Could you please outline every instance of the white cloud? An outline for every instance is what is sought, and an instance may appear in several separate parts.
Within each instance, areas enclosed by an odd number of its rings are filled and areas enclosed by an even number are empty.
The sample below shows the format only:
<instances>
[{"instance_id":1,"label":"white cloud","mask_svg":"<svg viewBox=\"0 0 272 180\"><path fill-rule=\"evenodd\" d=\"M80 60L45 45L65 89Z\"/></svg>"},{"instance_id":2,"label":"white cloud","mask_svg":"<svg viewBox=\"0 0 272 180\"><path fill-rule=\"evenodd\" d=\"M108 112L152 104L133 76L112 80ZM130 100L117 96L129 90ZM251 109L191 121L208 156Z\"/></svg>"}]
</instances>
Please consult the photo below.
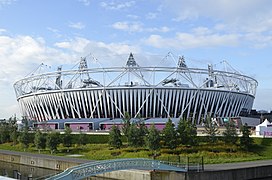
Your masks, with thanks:
<instances>
[{"instance_id":1,"label":"white cloud","mask_svg":"<svg viewBox=\"0 0 272 180\"><path fill-rule=\"evenodd\" d=\"M6 36L0 35L0 87L1 101L0 103L1 117L7 118L15 113L19 113L18 106L16 101L13 87L13 83L29 74L34 70L42 63L48 65L44 68L52 67L51 70L56 70L56 67L60 65L69 65L74 66L80 58L90 53L92 53L99 58L99 61L106 66L115 65L124 65L130 51L136 53L140 51L139 47L127 45L126 43L112 43L108 44L101 42L91 41L87 39L77 37L66 41L55 43L54 47L48 46L43 38L40 37L36 38L29 36ZM120 58L120 54L124 57L121 63Z\"/></svg>"},{"instance_id":2,"label":"white cloud","mask_svg":"<svg viewBox=\"0 0 272 180\"><path fill-rule=\"evenodd\" d=\"M83 4L83 5L88 6L90 5L90 0L77 0Z\"/></svg>"},{"instance_id":3,"label":"white cloud","mask_svg":"<svg viewBox=\"0 0 272 180\"><path fill-rule=\"evenodd\" d=\"M47 27L47 30L51 32L58 38L62 37L63 36L60 31L60 30L50 27Z\"/></svg>"},{"instance_id":4,"label":"white cloud","mask_svg":"<svg viewBox=\"0 0 272 180\"><path fill-rule=\"evenodd\" d=\"M255 19L258 15L271 11L271 7L272 3L270 0L261 0L263 1L255 0L250 1L246 0L235 1L231 0L216 0L218 1L210 0L197 0L193 1L185 0L169 0L163 2L164 9L168 9L173 12L177 15L177 19L182 20L204 17L209 17L215 19L221 18L220 19L232 21L237 19L241 19L252 17Z\"/></svg>"},{"instance_id":5,"label":"white cloud","mask_svg":"<svg viewBox=\"0 0 272 180\"><path fill-rule=\"evenodd\" d=\"M272 35L265 35L258 33L249 33L245 34L243 38L245 39L243 40L249 42L250 46L251 47L259 49L264 48L268 46L272 45Z\"/></svg>"},{"instance_id":6,"label":"white cloud","mask_svg":"<svg viewBox=\"0 0 272 180\"><path fill-rule=\"evenodd\" d=\"M196 0L192 1L186 0L168 0L163 2L161 6L164 11L169 11L176 16L172 19L176 21L187 22L193 20L196 24L197 22L195 21L202 20L208 21L210 24L214 23L220 25L221 31L223 27L227 32L247 33L251 32L269 32L272 27L272 22L271 18L272 14L272 9L270 8L272 5L272 1L268 0L249 0L251 1L245 0L236 1L230 0L216 0L218 1L210 0Z\"/></svg>"},{"instance_id":7,"label":"white cloud","mask_svg":"<svg viewBox=\"0 0 272 180\"><path fill-rule=\"evenodd\" d=\"M192 28L188 31L177 32L178 36L176 37L165 38L162 36L152 35L147 40L148 44L152 44L156 47L162 47L161 42L162 40L168 47L185 47L187 48L202 47L206 42L208 46L216 47L216 45L221 46L225 45L230 46L236 45L239 43L251 48L265 48L272 45L272 36L271 32L272 26L272 8L271 10L272 1L266 0L261 1L257 0L248 1L246 0L237 1L217 0L219 1L208 0L204 1L200 0L191 1L185 0L169 0L163 2L161 6L161 13L165 13L165 11L170 11L175 16L174 20L180 22L175 22L188 26L185 28ZM183 40L188 40L187 46L178 44L175 39L182 37ZM206 26L198 27L194 27L194 24L200 23L207 22Z\"/></svg>"},{"instance_id":8,"label":"white cloud","mask_svg":"<svg viewBox=\"0 0 272 180\"><path fill-rule=\"evenodd\" d=\"M82 22L72 23L72 21L69 25L69 27L77 29L81 29L80 30L85 28L85 26Z\"/></svg>"},{"instance_id":9,"label":"white cloud","mask_svg":"<svg viewBox=\"0 0 272 180\"><path fill-rule=\"evenodd\" d=\"M143 31L143 24L139 22L117 22L113 24L112 27L116 29L130 32L139 32Z\"/></svg>"},{"instance_id":10,"label":"white cloud","mask_svg":"<svg viewBox=\"0 0 272 180\"><path fill-rule=\"evenodd\" d=\"M135 5L136 2L134 1L121 2L117 1L105 2L106 1L100 3L101 8L102 7L109 10L119 10L128 8L134 5Z\"/></svg>"},{"instance_id":11,"label":"white cloud","mask_svg":"<svg viewBox=\"0 0 272 180\"><path fill-rule=\"evenodd\" d=\"M146 28L145 30L149 32L161 32L165 33L170 31L172 30L168 27L165 26L158 28Z\"/></svg>"},{"instance_id":12,"label":"white cloud","mask_svg":"<svg viewBox=\"0 0 272 180\"><path fill-rule=\"evenodd\" d=\"M115 30L116 29L129 32L141 32L145 31L146 32L164 32L162 33L169 32L171 30L170 28L165 26L157 28L158 27L149 28L145 28L141 22L117 22L112 25L112 26Z\"/></svg>"},{"instance_id":13,"label":"white cloud","mask_svg":"<svg viewBox=\"0 0 272 180\"><path fill-rule=\"evenodd\" d=\"M38 39L36 40L29 36L17 36L16 38L12 38L8 36L0 36L0 51L1 53L0 57L5 57L12 58L10 59L21 61L19 60L30 58L35 56L41 53L42 49L41 48L41 44L42 42Z\"/></svg>"},{"instance_id":14,"label":"white cloud","mask_svg":"<svg viewBox=\"0 0 272 180\"><path fill-rule=\"evenodd\" d=\"M127 17L133 19L139 19L139 16L132 14L128 14Z\"/></svg>"},{"instance_id":15,"label":"white cloud","mask_svg":"<svg viewBox=\"0 0 272 180\"><path fill-rule=\"evenodd\" d=\"M74 52L79 53L84 53L85 49L85 48L88 44L90 41L84 38L77 37L77 38L72 39L68 41L61 42L55 43L55 46L60 48L67 49Z\"/></svg>"},{"instance_id":16,"label":"white cloud","mask_svg":"<svg viewBox=\"0 0 272 180\"><path fill-rule=\"evenodd\" d=\"M66 50L69 52L74 52L71 54L77 54L77 57L74 58L77 59L80 57L85 56L91 53L92 54L96 57L103 66L103 67L114 66L119 65L119 66L124 64L126 59L130 52L137 53L141 51L139 47L135 46L128 45L127 43L109 43L109 44L102 42L93 41L83 38L81 38L77 37L69 40L70 41L66 41L55 43L55 46L62 49ZM120 63L120 56L124 56L124 60L123 61L121 65Z\"/></svg>"},{"instance_id":17,"label":"white cloud","mask_svg":"<svg viewBox=\"0 0 272 180\"><path fill-rule=\"evenodd\" d=\"M6 29L1 29L0 27L0 36L1 34L6 32Z\"/></svg>"},{"instance_id":18,"label":"white cloud","mask_svg":"<svg viewBox=\"0 0 272 180\"><path fill-rule=\"evenodd\" d=\"M9 5L13 3L14 2L16 2L16 0L0 0L0 7L4 5Z\"/></svg>"},{"instance_id":19,"label":"white cloud","mask_svg":"<svg viewBox=\"0 0 272 180\"><path fill-rule=\"evenodd\" d=\"M195 27L197 28L193 28L192 31L194 34L201 35L211 34L212 32L213 31L209 28L205 27Z\"/></svg>"},{"instance_id":20,"label":"white cloud","mask_svg":"<svg viewBox=\"0 0 272 180\"><path fill-rule=\"evenodd\" d=\"M61 32L57 29L49 27L47 27L48 30L54 33L58 33Z\"/></svg>"},{"instance_id":21,"label":"white cloud","mask_svg":"<svg viewBox=\"0 0 272 180\"><path fill-rule=\"evenodd\" d=\"M84 42L83 40L77 39L77 47L73 46L72 47L73 50L66 51L62 49L47 46L43 38L34 38L30 36L17 36L13 37L9 36L0 36L0 65L1 69L0 78L0 86L7 83L11 86L13 85L11 83L23 77L29 73L36 68L42 63L48 65L48 67L54 64L63 64L71 62L74 62L75 58L79 57L81 52L79 49L83 46Z\"/></svg>"},{"instance_id":22,"label":"white cloud","mask_svg":"<svg viewBox=\"0 0 272 180\"><path fill-rule=\"evenodd\" d=\"M158 35L152 35L148 38L144 40L146 44L158 48L166 48L185 49L203 47L207 47L228 46L236 46L239 42L239 36L235 34L222 34L224 35L216 34L204 34L204 35L200 33L177 33L175 37L171 38L163 38L162 36Z\"/></svg>"}]
</instances>

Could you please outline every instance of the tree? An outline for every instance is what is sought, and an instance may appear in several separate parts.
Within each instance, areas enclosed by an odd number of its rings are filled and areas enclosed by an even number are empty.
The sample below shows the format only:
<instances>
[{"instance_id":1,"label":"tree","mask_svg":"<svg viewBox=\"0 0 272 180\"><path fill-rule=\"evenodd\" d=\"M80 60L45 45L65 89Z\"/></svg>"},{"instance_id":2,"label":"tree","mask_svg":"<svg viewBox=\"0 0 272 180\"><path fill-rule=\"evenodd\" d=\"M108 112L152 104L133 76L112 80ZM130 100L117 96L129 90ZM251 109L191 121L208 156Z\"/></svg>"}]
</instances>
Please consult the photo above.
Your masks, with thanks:
<instances>
[{"instance_id":1,"label":"tree","mask_svg":"<svg viewBox=\"0 0 272 180\"><path fill-rule=\"evenodd\" d=\"M72 145L72 137L71 133L72 131L70 127L66 126L64 132L63 139L62 137L63 146L67 148L67 152L69 152L69 149Z\"/></svg>"},{"instance_id":2,"label":"tree","mask_svg":"<svg viewBox=\"0 0 272 180\"><path fill-rule=\"evenodd\" d=\"M238 140L238 136L236 130L235 124L234 121L231 120L225 125L226 129L223 133L223 139L225 143L230 144L236 144L237 140Z\"/></svg>"},{"instance_id":3,"label":"tree","mask_svg":"<svg viewBox=\"0 0 272 180\"><path fill-rule=\"evenodd\" d=\"M22 133L21 133L19 137L19 141L22 145L24 149L24 151L29 147L30 139L29 133L27 129L28 128L25 128Z\"/></svg>"},{"instance_id":4,"label":"tree","mask_svg":"<svg viewBox=\"0 0 272 180\"><path fill-rule=\"evenodd\" d=\"M79 146L84 145L86 145L88 141L88 135L83 133L80 131L80 135L79 133L77 140L77 143Z\"/></svg>"},{"instance_id":5,"label":"tree","mask_svg":"<svg viewBox=\"0 0 272 180\"><path fill-rule=\"evenodd\" d=\"M109 142L108 142L110 146L116 148L120 148L122 145L121 137L121 133L117 126L113 125L110 131L109 136Z\"/></svg>"},{"instance_id":6,"label":"tree","mask_svg":"<svg viewBox=\"0 0 272 180\"><path fill-rule=\"evenodd\" d=\"M197 142L197 130L196 126L187 120L185 119L180 119L179 123L178 124L177 130L179 139L180 139L180 143L186 145L195 145Z\"/></svg>"},{"instance_id":7,"label":"tree","mask_svg":"<svg viewBox=\"0 0 272 180\"><path fill-rule=\"evenodd\" d=\"M15 118L11 119L13 118L10 118L9 125L10 137L10 139L13 143L13 145L16 145L18 140L18 130L17 132L18 127L16 123L16 116Z\"/></svg>"},{"instance_id":8,"label":"tree","mask_svg":"<svg viewBox=\"0 0 272 180\"><path fill-rule=\"evenodd\" d=\"M10 137L13 144L14 145L16 145L18 141L18 134L17 130L12 129L12 131L10 133Z\"/></svg>"},{"instance_id":9,"label":"tree","mask_svg":"<svg viewBox=\"0 0 272 180\"><path fill-rule=\"evenodd\" d=\"M128 134L128 142L129 146L136 147L140 147L144 146L145 142L144 140L145 134L146 134L143 126L141 124L139 127L134 123L132 123L129 129Z\"/></svg>"},{"instance_id":10,"label":"tree","mask_svg":"<svg viewBox=\"0 0 272 180\"><path fill-rule=\"evenodd\" d=\"M241 127L242 137L240 139L240 147L244 150L248 151L253 144L253 139L250 137L251 133L249 127L248 128L247 124L246 124Z\"/></svg>"},{"instance_id":11,"label":"tree","mask_svg":"<svg viewBox=\"0 0 272 180\"><path fill-rule=\"evenodd\" d=\"M123 120L123 124L122 131L124 135L128 138L128 134L131 124L130 120L131 118L128 112L125 112Z\"/></svg>"},{"instance_id":12,"label":"tree","mask_svg":"<svg viewBox=\"0 0 272 180\"><path fill-rule=\"evenodd\" d=\"M141 146L145 146L145 138L148 132L147 127L146 127L144 122L141 122L138 124L139 132L140 130L139 135L140 136L139 139L140 142L139 143L138 142L139 146L143 147Z\"/></svg>"},{"instance_id":13,"label":"tree","mask_svg":"<svg viewBox=\"0 0 272 180\"><path fill-rule=\"evenodd\" d=\"M50 149L51 153L52 155L53 153L53 152L57 150L57 146L59 145L60 141L60 137L58 132L52 132L48 134L47 135L46 142L46 146Z\"/></svg>"},{"instance_id":14,"label":"tree","mask_svg":"<svg viewBox=\"0 0 272 180\"><path fill-rule=\"evenodd\" d=\"M220 133L218 131L219 128L215 122L216 121L212 121L212 119L209 115L206 119L205 126L205 131L209 137L209 141L212 143L215 143L216 141L216 134Z\"/></svg>"},{"instance_id":15,"label":"tree","mask_svg":"<svg viewBox=\"0 0 272 180\"><path fill-rule=\"evenodd\" d=\"M1 122L0 123L0 143L4 143L12 141L14 146L17 142L18 134L17 130L16 117L10 117L7 121L5 120Z\"/></svg>"},{"instance_id":16,"label":"tree","mask_svg":"<svg viewBox=\"0 0 272 180\"><path fill-rule=\"evenodd\" d=\"M148 131L148 134L146 138L146 142L149 149L150 150L154 153L152 154L156 154L156 150L160 149L161 146L160 141L161 137L160 139L160 134L158 130L156 129L154 124L152 124Z\"/></svg>"},{"instance_id":17,"label":"tree","mask_svg":"<svg viewBox=\"0 0 272 180\"><path fill-rule=\"evenodd\" d=\"M173 124L171 119L169 118L167 123L166 123L165 127L162 132L163 134L163 138L165 146L171 149L175 149L177 147L178 143L177 141L178 139L177 133L174 127L174 124Z\"/></svg>"},{"instance_id":18,"label":"tree","mask_svg":"<svg viewBox=\"0 0 272 180\"><path fill-rule=\"evenodd\" d=\"M187 128L189 128L187 132L188 132L189 136L188 144L191 145L196 145L198 143L197 132L197 128L195 123L189 123L189 127Z\"/></svg>"},{"instance_id":19,"label":"tree","mask_svg":"<svg viewBox=\"0 0 272 180\"><path fill-rule=\"evenodd\" d=\"M0 143L5 143L9 141L10 139L10 130L8 125L9 124L5 122L1 122L0 125Z\"/></svg>"},{"instance_id":20,"label":"tree","mask_svg":"<svg viewBox=\"0 0 272 180\"><path fill-rule=\"evenodd\" d=\"M128 132L128 144L133 147L141 147L145 145L145 138L147 131L145 124L142 122L138 123L140 124L132 123Z\"/></svg>"},{"instance_id":21,"label":"tree","mask_svg":"<svg viewBox=\"0 0 272 180\"><path fill-rule=\"evenodd\" d=\"M23 130L27 130L28 132L28 127L29 123L27 119L25 118L27 117L23 117L22 120L23 126Z\"/></svg>"},{"instance_id":22,"label":"tree","mask_svg":"<svg viewBox=\"0 0 272 180\"><path fill-rule=\"evenodd\" d=\"M35 134L34 141L35 146L38 150L40 154L40 150L42 149L45 149L46 147L46 134L41 133L40 129L39 131L38 129Z\"/></svg>"},{"instance_id":23,"label":"tree","mask_svg":"<svg viewBox=\"0 0 272 180\"><path fill-rule=\"evenodd\" d=\"M144 138L148 132L147 127L146 127L144 122L140 121L142 122L140 122L137 124L139 128L140 132L140 137L141 135L144 140Z\"/></svg>"}]
</instances>

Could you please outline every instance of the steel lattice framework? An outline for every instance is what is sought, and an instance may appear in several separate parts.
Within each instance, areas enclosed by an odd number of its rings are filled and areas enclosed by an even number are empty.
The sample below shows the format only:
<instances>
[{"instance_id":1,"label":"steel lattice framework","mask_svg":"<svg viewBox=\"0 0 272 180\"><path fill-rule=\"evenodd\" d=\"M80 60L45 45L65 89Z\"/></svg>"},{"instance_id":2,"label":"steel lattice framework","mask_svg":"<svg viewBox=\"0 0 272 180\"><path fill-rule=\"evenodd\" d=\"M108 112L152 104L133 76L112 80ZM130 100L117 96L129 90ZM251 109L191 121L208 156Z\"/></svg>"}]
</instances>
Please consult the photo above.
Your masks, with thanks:
<instances>
[{"instance_id":1,"label":"steel lattice framework","mask_svg":"<svg viewBox=\"0 0 272 180\"><path fill-rule=\"evenodd\" d=\"M185 62L184 57L180 57L176 67L142 67L137 64L132 54L130 54L125 66L121 67L95 68L88 68L86 58L82 58L77 69L71 70L63 70L60 68L56 71L29 76L16 82L14 87L22 114L28 118L33 120L44 121L52 119L79 118L123 118L126 111L133 117L152 118L168 117L179 118L190 118L197 123L199 123L208 116L215 117L227 117L239 115L241 111L249 112L252 107L258 82L255 79L237 72L232 72L213 69L213 65L208 65L208 69L194 68L188 68Z\"/></svg>"}]
</instances>

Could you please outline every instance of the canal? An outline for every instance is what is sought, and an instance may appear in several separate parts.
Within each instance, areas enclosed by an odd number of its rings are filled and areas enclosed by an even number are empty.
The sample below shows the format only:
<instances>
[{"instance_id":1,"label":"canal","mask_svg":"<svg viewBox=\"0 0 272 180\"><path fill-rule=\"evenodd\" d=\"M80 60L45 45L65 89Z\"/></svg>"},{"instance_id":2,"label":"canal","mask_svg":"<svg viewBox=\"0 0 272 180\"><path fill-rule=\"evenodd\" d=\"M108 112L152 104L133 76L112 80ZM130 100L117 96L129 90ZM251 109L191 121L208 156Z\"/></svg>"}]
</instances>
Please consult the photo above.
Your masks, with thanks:
<instances>
[{"instance_id":1,"label":"canal","mask_svg":"<svg viewBox=\"0 0 272 180\"><path fill-rule=\"evenodd\" d=\"M60 173L60 171L49 169L42 168L24 165L17 164L0 161L0 176L5 176L8 177L16 179L27 180L42 180L46 178L47 177ZM87 179L94 180L109 180L109 178L96 177L92 177ZM113 180L112 177L111 180Z\"/></svg>"},{"instance_id":2,"label":"canal","mask_svg":"<svg viewBox=\"0 0 272 180\"><path fill-rule=\"evenodd\" d=\"M55 170L40 168L31 166L16 164L0 161L0 175L17 179L25 180L38 179L44 179L46 176L56 174L60 172L56 170Z\"/></svg>"}]
</instances>

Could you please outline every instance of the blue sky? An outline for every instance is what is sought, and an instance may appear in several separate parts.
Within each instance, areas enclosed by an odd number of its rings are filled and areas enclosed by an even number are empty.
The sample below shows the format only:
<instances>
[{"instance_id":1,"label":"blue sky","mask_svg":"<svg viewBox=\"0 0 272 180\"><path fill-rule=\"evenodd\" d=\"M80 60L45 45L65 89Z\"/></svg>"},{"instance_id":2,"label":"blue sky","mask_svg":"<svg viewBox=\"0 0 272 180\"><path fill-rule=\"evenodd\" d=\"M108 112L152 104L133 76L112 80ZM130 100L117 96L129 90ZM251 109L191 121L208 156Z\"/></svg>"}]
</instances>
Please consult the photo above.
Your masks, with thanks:
<instances>
[{"instance_id":1,"label":"blue sky","mask_svg":"<svg viewBox=\"0 0 272 180\"><path fill-rule=\"evenodd\" d=\"M81 57L91 53L97 57L103 65L116 64L124 65L129 52L144 56L152 54L161 59L151 61L159 61L169 52L177 55L184 55L188 64L198 63L206 67L208 63L216 64L225 60L236 69L247 75L252 76L259 81L255 102L253 108L260 110L272 110L272 73L272 63L270 59L272 50L272 0L242 0L238 1L230 0L132 0L125 1L119 0L99 1L95 0L0 0L0 108L0 118L8 118L15 114L20 115L13 87L15 81L27 75L41 63L47 64L55 69L62 64L75 64ZM138 64L145 64L144 60L138 59Z\"/></svg>"}]
</instances>

